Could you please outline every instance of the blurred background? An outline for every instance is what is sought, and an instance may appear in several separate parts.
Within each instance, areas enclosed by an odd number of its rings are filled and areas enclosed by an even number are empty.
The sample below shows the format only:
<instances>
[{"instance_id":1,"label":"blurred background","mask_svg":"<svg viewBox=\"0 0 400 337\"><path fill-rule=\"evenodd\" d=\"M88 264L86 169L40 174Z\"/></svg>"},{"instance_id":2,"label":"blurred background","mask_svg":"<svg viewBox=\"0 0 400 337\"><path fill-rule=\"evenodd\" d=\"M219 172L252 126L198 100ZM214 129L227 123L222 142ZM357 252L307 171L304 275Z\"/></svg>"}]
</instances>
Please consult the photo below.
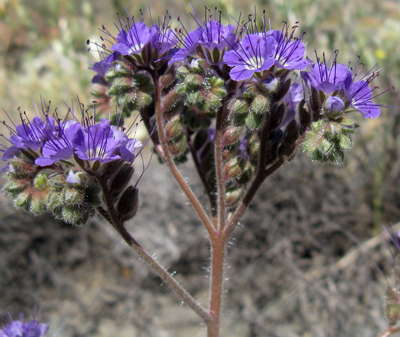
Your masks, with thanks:
<instances>
[{"instance_id":1,"label":"blurred background","mask_svg":"<svg viewBox=\"0 0 400 337\"><path fill-rule=\"evenodd\" d=\"M298 337L375 336L385 328L384 309L384 288L395 281L391 276L395 263L382 236L382 226L396 225L400 220L400 98L397 89L377 98L380 104L394 108L382 108L381 118L363 121L362 116L353 115L362 126L354 137L355 145L341 166L316 165L301 153L266 183L232 239L226 272L227 282L223 331L225 336L240 337L273 336ZM75 336L165 337L206 336L200 320L175 298L124 245L108 226L99 219L82 228L74 228L45 216L35 218L14 209L6 197L0 195L0 313L10 312L15 318L22 311L28 319L35 312L51 326L50 336L70 337ZM135 15L142 9L147 20L149 7L153 18L164 15L166 8L175 20L179 16L188 28L196 28L190 17L190 2L181 0L147 1L112 0L108 1L83 0L0 0L0 107L16 120L19 108L35 115L34 101L39 107L41 97L61 113L78 98L85 103L89 101L90 82L94 74L89 68L98 59L94 53L88 53L87 39L101 43L99 27L104 24L116 37L116 13ZM260 17L264 9L273 29L281 29L283 19L294 25L298 20L301 31L307 29L306 40L309 58L315 59L314 48L329 55L336 49L340 49L338 62L355 64L359 55L366 72L378 63L381 75L372 83L384 91L392 85L400 89L400 2L385 0L260 0L253 2L227 0L207 1L202 3L212 9L216 6L236 18L254 13L254 5ZM176 270L178 279L202 302L206 301L209 250L205 233L165 168L154 160L141 182L141 210L129 225L131 231L171 272ZM202 191L194 175L192 163L188 163L184 170L197 194L201 197ZM194 3L200 14L204 9Z\"/></svg>"}]
</instances>

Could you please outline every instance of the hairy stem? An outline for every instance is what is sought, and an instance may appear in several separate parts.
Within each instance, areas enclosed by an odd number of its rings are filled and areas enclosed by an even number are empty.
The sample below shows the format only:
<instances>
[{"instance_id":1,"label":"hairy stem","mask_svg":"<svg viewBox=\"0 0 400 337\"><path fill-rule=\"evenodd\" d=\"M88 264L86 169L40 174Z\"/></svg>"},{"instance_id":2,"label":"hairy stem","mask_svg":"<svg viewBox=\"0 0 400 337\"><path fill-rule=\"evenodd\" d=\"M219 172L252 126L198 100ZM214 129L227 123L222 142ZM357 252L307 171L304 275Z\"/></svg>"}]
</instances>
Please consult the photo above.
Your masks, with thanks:
<instances>
[{"instance_id":1,"label":"hairy stem","mask_svg":"<svg viewBox=\"0 0 400 337\"><path fill-rule=\"evenodd\" d=\"M215 137L215 159L216 177L217 183L218 205L218 230L221 231L225 227L226 219L226 196L223 166L222 142L223 138L223 108L225 105L223 103L217 114Z\"/></svg>"},{"instance_id":2,"label":"hairy stem","mask_svg":"<svg viewBox=\"0 0 400 337\"><path fill-rule=\"evenodd\" d=\"M207 323L207 327L208 337L220 337L220 316L222 304L223 287L223 283L225 248L225 243L223 239L222 235L216 235L212 240L212 251L211 272L210 307L210 313L213 319Z\"/></svg>"},{"instance_id":3,"label":"hairy stem","mask_svg":"<svg viewBox=\"0 0 400 337\"><path fill-rule=\"evenodd\" d=\"M180 173L175 164L171 154L168 147L168 141L165 133L163 116L161 106L161 91L162 89L158 77L156 73L151 73L154 82L156 93L156 116L157 128L160 141L161 145L163 151L164 159L175 179L178 183L181 188L188 198L193 207L204 225L210 236L213 235L213 227L211 222L205 211L200 203Z\"/></svg>"},{"instance_id":4,"label":"hairy stem","mask_svg":"<svg viewBox=\"0 0 400 337\"><path fill-rule=\"evenodd\" d=\"M212 320L212 317L207 310L202 307L168 272L165 268L158 263L149 253L145 251L129 233L126 229L124 225L119 219L114 208L112 200L110 196L110 192L107 187L107 183L99 179L102 188L108 216L104 218L111 223L124 240L139 256L143 260L148 264L155 274L159 276L163 281L166 284L176 293L178 297L188 305L193 311L201 317L206 324ZM100 208L100 214L105 214L104 210Z\"/></svg>"}]
</instances>

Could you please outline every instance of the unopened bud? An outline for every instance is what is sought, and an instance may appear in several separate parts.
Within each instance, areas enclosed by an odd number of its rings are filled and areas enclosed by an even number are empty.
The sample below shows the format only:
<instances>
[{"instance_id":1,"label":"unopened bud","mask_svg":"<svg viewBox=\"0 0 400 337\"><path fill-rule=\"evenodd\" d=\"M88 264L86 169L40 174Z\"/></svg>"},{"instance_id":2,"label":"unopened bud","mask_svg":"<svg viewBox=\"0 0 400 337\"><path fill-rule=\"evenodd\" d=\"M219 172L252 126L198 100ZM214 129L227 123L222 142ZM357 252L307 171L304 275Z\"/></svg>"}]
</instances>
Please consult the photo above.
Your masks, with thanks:
<instances>
[{"instance_id":1,"label":"unopened bud","mask_svg":"<svg viewBox=\"0 0 400 337\"><path fill-rule=\"evenodd\" d=\"M244 188L242 187L236 187L238 188L227 190L226 193L226 200L228 207L232 208L234 207L243 199L244 195Z\"/></svg>"},{"instance_id":2,"label":"unopened bud","mask_svg":"<svg viewBox=\"0 0 400 337\"><path fill-rule=\"evenodd\" d=\"M273 130L278 127L281 123L285 114L285 106L283 103L279 105L278 104L274 104L271 109L270 116L268 122L268 126L270 130Z\"/></svg>"},{"instance_id":3,"label":"unopened bud","mask_svg":"<svg viewBox=\"0 0 400 337\"><path fill-rule=\"evenodd\" d=\"M188 74L186 77L184 82L186 87L188 91L194 91L199 90L204 81L204 77L196 74Z\"/></svg>"},{"instance_id":4,"label":"unopened bud","mask_svg":"<svg viewBox=\"0 0 400 337\"><path fill-rule=\"evenodd\" d=\"M88 206L78 205L65 205L62 210L62 218L65 222L79 226L84 225L89 219L89 218L94 216L95 212L95 211L92 207Z\"/></svg>"},{"instance_id":5,"label":"unopened bud","mask_svg":"<svg viewBox=\"0 0 400 337\"><path fill-rule=\"evenodd\" d=\"M225 130L223 134L222 145L225 146L229 145L234 144L240 141L243 135L244 131L243 127L241 127L231 126Z\"/></svg>"},{"instance_id":6,"label":"unopened bud","mask_svg":"<svg viewBox=\"0 0 400 337\"><path fill-rule=\"evenodd\" d=\"M334 117L333 118L340 114L345 109L345 105L341 98L340 98L336 96L329 96L326 100L324 104L324 107L326 114L327 117Z\"/></svg>"},{"instance_id":7,"label":"unopened bud","mask_svg":"<svg viewBox=\"0 0 400 337\"><path fill-rule=\"evenodd\" d=\"M278 87L279 83L279 79L272 76L269 77L261 83L262 88L269 93L274 92Z\"/></svg>"},{"instance_id":8,"label":"unopened bud","mask_svg":"<svg viewBox=\"0 0 400 337\"><path fill-rule=\"evenodd\" d=\"M255 132L259 131L264 126L265 118L266 120L266 115L264 114L257 114L253 112L250 112L247 116L245 120L245 123L249 130Z\"/></svg>"},{"instance_id":9,"label":"unopened bud","mask_svg":"<svg viewBox=\"0 0 400 337\"><path fill-rule=\"evenodd\" d=\"M114 80L108 89L107 92L108 95L120 95L128 91L133 88L135 88L135 82L132 78L126 77L119 77L114 79Z\"/></svg>"},{"instance_id":10,"label":"unopened bud","mask_svg":"<svg viewBox=\"0 0 400 337\"><path fill-rule=\"evenodd\" d=\"M344 133L348 133L350 134L354 132L356 128L360 127L359 126L357 122L349 118L345 117L343 117L339 122L341 126Z\"/></svg>"},{"instance_id":11,"label":"unopened bud","mask_svg":"<svg viewBox=\"0 0 400 337\"><path fill-rule=\"evenodd\" d=\"M181 137L175 140L168 144L168 147L170 151L172 156L177 156L181 155L185 153L187 149L187 143L186 138L183 134Z\"/></svg>"},{"instance_id":12,"label":"unopened bud","mask_svg":"<svg viewBox=\"0 0 400 337\"><path fill-rule=\"evenodd\" d=\"M223 167L224 175L224 179L225 181L233 179L239 176L242 173L244 161L238 157L235 157L224 163L224 169Z\"/></svg>"},{"instance_id":13,"label":"unopened bud","mask_svg":"<svg viewBox=\"0 0 400 337\"><path fill-rule=\"evenodd\" d=\"M8 172L13 178L17 179L32 178L36 175L38 166L34 164L22 159L16 158L17 159L13 159L9 160Z\"/></svg>"},{"instance_id":14,"label":"unopened bud","mask_svg":"<svg viewBox=\"0 0 400 337\"><path fill-rule=\"evenodd\" d=\"M163 113L165 118L168 119L180 112L183 106L184 98L181 94L177 93L178 92L174 89L168 93L165 97L163 103Z\"/></svg>"},{"instance_id":15,"label":"unopened bud","mask_svg":"<svg viewBox=\"0 0 400 337\"><path fill-rule=\"evenodd\" d=\"M122 189L126 187L130 180L134 172L134 169L131 164L127 163L125 163L118 171L114 178L112 180L110 184L110 190L114 193L118 193L123 190Z\"/></svg>"},{"instance_id":16,"label":"unopened bud","mask_svg":"<svg viewBox=\"0 0 400 337\"><path fill-rule=\"evenodd\" d=\"M118 215L121 220L122 221L126 221L134 217L137 212L138 208L139 200L138 193L138 189L133 187L134 186L128 186L128 187L123 193L121 196L120 200L118 201L117 208Z\"/></svg>"},{"instance_id":17,"label":"unopened bud","mask_svg":"<svg viewBox=\"0 0 400 337\"><path fill-rule=\"evenodd\" d=\"M299 137L299 128L297 123L296 120L292 120L288 125L286 128L285 133L285 142L288 147L294 144Z\"/></svg>"},{"instance_id":18,"label":"unopened bud","mask_svg":"<svg viewBox=\"0 0 400 337\"><path fill-rule=\"evenodd\" d=\"M182 135L184 131L183 129L182 120L180 115L176 115L176 116L169 120L165 126L165 131L167 139L170 140L176 139Z\"/></svg>"},{"instance_id":19,"label":"unopened bud","mask_svg":"<svg viewBox=\"0 0 400 337\"><path fill-rule=\"evenodd\" d=\"M33 187L29 187L27 188L16 196L14 200L14 204L17 208L21 208L27 210L25 211L29 211L31 203L33 191Z\"/></svg>"},{"instance_id":20,"label":"unopened bud","mask_svg":"<svg viewBox=\"0 0 400 337\"><path fill-rule=\"evenodd\" d=\"M15 180L14 179L8 180L3 188L4 191L12 196L16 196L15 195L20 193L30 186L31 186L32 181L29 177L25 179L21 179Z\"/></svg>"},{"instance_id":21,"label":"unopened bud","mask_svg":"<svg viewBox=\"0 0 400 337\"><path fill-rule=\"evenodd\" d=\"M32 197L30 208L30 212L31 212L36 215L40 214L46 211L46 203L48 196L48 191L44 190L40 191L37 191L37 190L33 192Z\"/></svg>"},{"instance_id":22,"label":"unopened bud","mask_svg":"<svg viewBox=\"0 0 400 337\"><path fill-rule=\"evenodd\" d=\"M252 103L250 108L252 112L253 112L256 114L265 114L269 109L269 99L261 94L258 94L254 99Z\"/></svg>"},{"instance_id":23,"label":"unopened bud","mask_svg":"<svg viewBox=\"0 0 400 337\"><path fill-rule=\"evenodd\" d=\"M301 128L301 133L302 133L310 126L312 117L307 105L304 99L299 103L299 113Z\"/></svg>"},{"instance_id":24,"label":"unopened bud","mask_svg":"<svg viewBox=\"0 0 400 337\"><path fill-rule=\"evenodd\" d=\"M286 95L290 88L291 82L291 80L289 79L284 82L283 82L279 88L276 92L273 98L277 102L279 101Z\"/></svg>"}]
</instances>

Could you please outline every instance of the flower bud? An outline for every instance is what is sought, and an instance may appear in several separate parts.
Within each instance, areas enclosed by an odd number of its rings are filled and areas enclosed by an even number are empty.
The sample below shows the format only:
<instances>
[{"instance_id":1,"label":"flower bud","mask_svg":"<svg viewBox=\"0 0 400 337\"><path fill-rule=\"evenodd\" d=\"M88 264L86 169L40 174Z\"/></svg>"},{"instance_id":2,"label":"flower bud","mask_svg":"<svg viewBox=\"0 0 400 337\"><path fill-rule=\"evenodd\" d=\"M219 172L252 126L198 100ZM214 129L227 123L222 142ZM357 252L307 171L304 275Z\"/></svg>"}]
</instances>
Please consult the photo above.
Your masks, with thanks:
<instances>
[{"instance_id":1,"label":"flower bud","mask_svg":"<svg viewBox=\"0 0 400 337\"><path fill-rule=\"evenodd\" d=\"M30 186L31 186L32 181L29 177L25 179L21 179L15 180L14 179L8 180L3 188L4 191L12 196L12 197L20 193Z\"/></svg>"},{"instance_id":2,"label":"flower bud","mask_svg":"<svg viewBox=\"0 0 400 337\"><path fill-rule=\"evenodd\" d=\"M270 130L273 130L278 127L281 123L285 114L285 106L283 103L279 105L275 103L272 107L270 112L270 116L268 122L268 126Z\"/></svg>"},{"instance_id":3,"label":"flower bud","mask_svg":"<svg viewBox=\"0 0 400 337\"><path fill-rule=\"evenodd\" d=\"M243 187L238 187L236 188L227 190L226 193L226 201L229 208L234 208L243 198L245 193Z\"/></svg>"},{"instance_id":4,"label":"flower bud","mask_svg":"<svg viewBox=\"0 0 400 337\"><path fill-rule=\"evenodd\" d=\"M94 216L95 212L95 211L92 207L88 206L78 205L65 205L62 210L61 215L62 213L62 218L65 222L76 225L77 226L81 226L85 224L89 219L90 218Z\"/></svg>"},{"instance_id":5,"label":"flower bud","mask_svg":"<svg viewBox=\"0 0 400 337\"><path fill-rule=\"evenodd\" d=\"M301 133L303 133L310 125L312 116L304 99L299 103L299 113L301 129Z\"/></svg>"},{"instance_id":6,"label":"flower bud","mask_svg":"<svg viewBox=\"0 0 400 337\"><path fill-rule=\"evenodd\" d=\"M279 101L286 95L290 88L291 82L291 80L289 79L284 82L283 82L273 97L273 99L277 102Z\"/></svg>"},{"instance_id":7,"label":"flower bud","mask_svg":"<svg viewBox=\"0 0 400 337\"><path fill-rule=\"evenodd\" d=\"M134 186L128 186L128 187L123 193L117 205L117 211L118 215L121 220L122 221L126 221L134 217L137 212L138 208L139 201L138 194L138 189L133 187Z\"/></svg>"},{"instance_id":8,"label":"flower bud","mask_svg":"<svg viewBox=\"0 0 400 337\"><path fill-rule=\"evenodd\" d=\"M272 76L271 76L261 82L261 86L267 93L273 92L278 88L279 84L279 79Z\"/></svg>"},{"instance_id":9,"label":"flower bud","mask_svg":"<svg viewBox=\"0 0 400 337\"><path fill-rule=\"evenodd\" d=\"M184 82L185 86L187 89L187 91L194 91L199 90L204 81L204 77L196 74L188 74L185 78Z\"/></svg>"},{"instance_id":10,"label":"flower bud","mask_svg":"<svg viewBox=\"0 0 400 337\"><path fill-rule=\"evenodd\" d=\"M288 125L286 128L284 136L285 138L285 142L288 147L294 144L299 137L299 128L297 124L296 120L292 120Z\"/></svg>"},{"instance_id":11,"label":"flower bud","mask_svg":"<svg viewBox=\"0 0 400 337\"><path fill-rule=\"evenodd\" d=\"M178 93L177 93L176 89L172 89L165 97L163 103L163 110L164 118L168 119L178 113L182 110L184 100L184 96Z\"/></svg>"},{"instance_id":12,"label":"flower bud","mask_svg":"<svg viewBox=\"0 0 400 337\"><path fill-rule=\"evenodd\" d=\"M249 182L252 179L254 171L252 165L248 162L247 161L242 171L242 174L236 179L239 184L245 184Z\"/></svg>"},{"instance_id":13,"label":"flower bud","mask_svg":"<svg viewBox=\"0 0 400 337\"><path fill-rule=\"evenodd\" d=\"M163 75L160 80L161 84L163 90L167 90L175 84L176 80L174 74L168 73L164 75Z\"/></svg>"},{"instance_id":14,"label":"flower bud","mask_svg":"<svg viewBox=\"0 0 400 337\"><path fill-rule=\"evenodd\" d=\"M170 143L168 143L168 147L170 151L172 156L179 156L185 154L187 150L187 143L185 135L182 135L181 137L175 140Z\"/></svg>"},{"instance_id":15,"label":"flower bud","mask_svg":"<svg viewBox=\"0 0 400 337\"><path fill-rule=\"evenodd\" d=\"M135 82L132 78L126 77L122 77L120 78L115 78L110 86L107 91L108 96L109 95L120 95L126 92L131 89L135 88Z\"/></svg>"},{"instance_id":16,"label":"flower bud","mask_svg":"<svg viewBox=\"0 0 400 337\"><path fill-rule=\"evenodd\" d=\"M175 139L179 137L183 134L184 130L183 131L182 119L180 115L176 115L166 123L165 127L165 131L167 139L171 140Z\"/></svg>"},{"instance_id":17,"label":"flower bud","mask_svg":"<svg viewBox=\"0 0 400 337\"><path fill-rule=\"evenodd\" d=\"M110 189L114 194L118 193L127 186L134 172L134 169L131 164L127 163L125 163L118 171L117 173L111 181L110 185Z\"/></svg>"},{"instance_id":18,"label":"flower bud","mask_svg":"<svg viewBox=\"0 0 400 337\"><path fill-rule=\"evenodd\" d=\"M339 122L342 129L343 133L348 133L350 134L354 132L356 128L360 127L359 126L357 122L349 118L345 117L344 117L342 118L341 118L340 122Z\"/></svg>"},{"instance_id":19,"label":"flower bud","mask_svg":"<svg viewBox=\"0 0 400 337\"><path fill-rule=\"evenodd\" d=\"M137 100L138 96L138 95L137 91L133 90L130 90L130 91L122 93L116 97L117 101L117 103L119 106L123 106L129 104L129 103L133 103Z\"/></svg>"},{"instance_id":20,"label":"flower bud","mask_svg":"<svg viewBox=\"0 0 400 337\"><path fill-rule=\"evenodd\" d=\"M30 187L28 188L27 188L16 196L14 200L14 203L15 207L24 209L27 211L29 211L31 203L33 191L33 189L34 188Z\"/></svg>"},{"instance_id":21,"label":"flower bud","mask_svg":"<svg viewBox=\"0 0 400 337\"><path fill-rule=\"evenodd\" d=\"M253 112L250 112L247 116L245 120L245 123L249 130L255 132L261 130L264 125L265 119L266 119L266 115L264 114L257 114Z\"/></svg>"},{"instance_id":22,"label":"flower bud","mask_svg":"<svg viewBox=\"0 0 400 337\"><path fill-rule=\"evenodd\" d=\"M62 196L62 201L66 204L70 204L75 205L82 204L84 201L84 197L83 192L79 189L72 187L68 187L64 189Z\"/></svg>"},{"instance_id":23,"label":"flower bud","mask_svg":"<svg viewBox=\"0 0 400 337\"><path fill-rule=\"evenodd\" d=\"M224 169L223 167L224 175L224 179L225 181L233 179L239 176L243 171L244 162L241 158L237 157L234 157L224 164Z\"/></svg>"},{"instance_id":24,"label":"flower bud","mask_svg":"<svg viewBox=\"0 0 400 337\"><path fill-rule=\"evenodd\" d=\"M17 159L13 159L9 160L8 167L8 172L10 176L16 179L19 179L32 178L36 175L38 166L23 159L15 158Z\"/></svg>"},{"instance_id":25,"label":"flower bud","mask_svg":"<svg viewBox=\"0 0 400 337\"><path fill-rule=\"evenodd\" d=\"M40 214L46 211L47 207L46 206L46 202L48 198L48 191L44 190L40 191L38 191L37 190L33 192L32 197L30 208L30 212L36 215Z\"/></svg>"},{"instance_id":26,"label":"flower bud","mask_svg":"<svg viewBox=\"0 0 400 337\"><path fill-rule=\"evenodd\" d=\"M243 135L245 130L241 127L231 126L225 130L223 134L222 145L225 146L229 145L234 144L240 141Z\"/></svg>"},{"instance_id":27,"label":"flower bud","mask_svg":"<svg viewBox=\"0 0 400 337\"><path fill-rule=\"evenodd\" d=\"M252 112L253 112L256 114L265 114L269 109L269 103L270 105L269 99L261 94L258 94L253 100L253 101L250 108Z\"/></svg>"},{"instance_id":28,"label":"flower bud","mask_svg":"<svg viewBox=\"0 0 400 337\"><path fill-rule=\"evenodd\" d=\"M327 117L334 117L340 114L345 109L345 105L343 101L339 97L335 96L329 96L326 100L324 104L324 107L326 114Z\"/></svg>"}]
</instances>

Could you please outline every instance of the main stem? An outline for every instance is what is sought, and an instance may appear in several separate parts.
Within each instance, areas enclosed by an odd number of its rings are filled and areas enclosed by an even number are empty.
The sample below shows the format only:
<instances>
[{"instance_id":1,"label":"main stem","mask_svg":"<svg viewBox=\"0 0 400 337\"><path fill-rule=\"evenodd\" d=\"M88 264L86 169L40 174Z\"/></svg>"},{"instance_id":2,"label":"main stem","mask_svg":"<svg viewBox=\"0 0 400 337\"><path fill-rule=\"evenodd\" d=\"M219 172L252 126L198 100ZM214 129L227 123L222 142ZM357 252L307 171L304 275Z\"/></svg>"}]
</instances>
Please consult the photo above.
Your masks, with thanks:
<instances>
[{"instance_id":1,"label":"main stem","mask_svg":"<svg viewBox=\"0 0 400 337\"><path fill-rule=\"evenodd\" d=\"M211 278L210 301L210 305L209 312L212 318L207 324L207 337L220 337L220 318L222 303L224 276L225 243L220 231L212 240L211 255L212 253L211 270Z\"/></svg>"}]
</instances>

